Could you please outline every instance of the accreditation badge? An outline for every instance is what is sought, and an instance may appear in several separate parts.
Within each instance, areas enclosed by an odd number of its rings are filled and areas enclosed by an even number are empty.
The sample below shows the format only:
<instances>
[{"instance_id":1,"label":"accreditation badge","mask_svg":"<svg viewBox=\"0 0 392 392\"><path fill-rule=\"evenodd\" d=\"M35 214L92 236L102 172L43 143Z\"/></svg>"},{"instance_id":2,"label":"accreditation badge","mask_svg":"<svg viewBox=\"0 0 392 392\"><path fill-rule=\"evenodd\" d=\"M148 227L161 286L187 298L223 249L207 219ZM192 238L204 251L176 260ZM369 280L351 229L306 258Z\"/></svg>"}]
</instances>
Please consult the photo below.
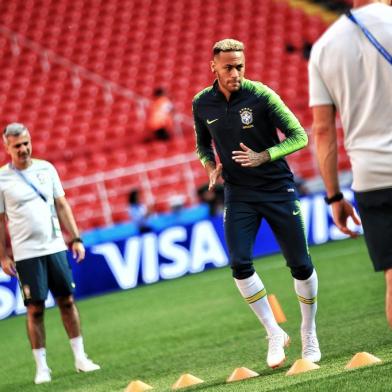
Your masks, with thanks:
<instances>
[{"instance_id":1,"label":"accreditation badge","mask_svg":"<svg viewBox=\"0 0 392 392\"><path fill-rule=\"evenodd\" d=\"M61 237L62 235L62 233L60 223L58 218L57 215L54 204L53 203L50 207L51 211L51 219L52 223L53 235L55 237Z\"/></svg>"}]
</instances>

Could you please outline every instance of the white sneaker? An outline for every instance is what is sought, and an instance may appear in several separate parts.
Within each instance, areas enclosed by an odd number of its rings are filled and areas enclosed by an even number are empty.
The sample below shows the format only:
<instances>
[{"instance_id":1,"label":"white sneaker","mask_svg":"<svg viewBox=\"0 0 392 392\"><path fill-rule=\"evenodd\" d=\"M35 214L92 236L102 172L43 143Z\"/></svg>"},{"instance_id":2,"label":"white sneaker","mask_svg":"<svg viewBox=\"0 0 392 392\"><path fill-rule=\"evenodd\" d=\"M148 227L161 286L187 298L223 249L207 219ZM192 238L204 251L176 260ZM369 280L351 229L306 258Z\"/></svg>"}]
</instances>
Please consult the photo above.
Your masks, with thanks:
<instances>
[{"instance_id":1,"label":"white sneaker","mask_svg":"<svg viewBox=\"0 0 392 392\"><path fill-rule=\"evenodd\" d=\"M282 365L286 358L284 348L288 346L290 342L289 336L281 329L281 333L276 334L266 337L269 341L268 346L267 363L270 368L276 368Z\"/></svg>"},{"instance_id":2,"label":"white sneaker","mask_svg":"<svg viewBox=\"0 0 392 392\"><path fill-rule=\"evenodd\" d=\"M47 368L43 368L41 369L37 369L34 381L35 384L40 384L44 383L51 382L51 369Z\"/></svg>"},{"instance_id":3,"label":"white sneaker","mask_svg":"<svg viewBox=\"0 0 392 392\"><path fill-rule=\"evenodd\" d=\"M306 332L302 333L301 331L302 349L302 358L310 361L314 363L319 362L321 358L321 354L318 341L317 336L315 331L309 331L311 332Z\"/></svg>"},{"instance_id":4,"label":"white sneaker","mask_svg":"<svg viewBox=\"0 0 392 392\"><path fill-rule=\"evenodd\" d=\"M89 359L86 357L76 359L75 362L75 367L77 372L90 372L95 371L100 369L100 366Z\"/></svg>"}]
</instances>

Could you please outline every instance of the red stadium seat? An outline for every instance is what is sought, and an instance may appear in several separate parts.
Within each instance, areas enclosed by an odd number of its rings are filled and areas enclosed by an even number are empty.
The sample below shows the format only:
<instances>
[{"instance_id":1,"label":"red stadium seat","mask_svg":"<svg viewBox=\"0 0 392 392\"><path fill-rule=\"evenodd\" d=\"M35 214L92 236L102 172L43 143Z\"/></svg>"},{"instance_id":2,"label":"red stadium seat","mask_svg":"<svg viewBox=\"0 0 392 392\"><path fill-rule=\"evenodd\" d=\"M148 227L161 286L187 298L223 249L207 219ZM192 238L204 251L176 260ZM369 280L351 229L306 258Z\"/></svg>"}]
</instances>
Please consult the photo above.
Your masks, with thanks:
<instances>
[{"instance_id":1,"label":"red stadium seat","mask_svg":"<svg viewBox=\"0 0 392 392\"><path fill-rule=\"evenodd\" d=\"M248 55L248 77L265 83L277 91L306 127L311 126L311 116L307 102L307 63L301 52L305 41L312 43L327 27L319 15L307 15L301 8L292 8L289 2L272 0L235 0L230 3L156 0L150 5L141 0L74 1L60 0L38 0L25 2L4 1L0 5L0 25L19 35L18 41L0 33L0 64L2 72L0 83L0 117L2 125L12 121L25 121L32 130L35 155L51 160L57 167L62 178L67 181L73 178L106 173L146 164L144 175L112 178L104 183L109 195L125 194L136 182L150 200L156 201L159 208L167 209L167 196L174 192L183 192L192 200L183 175L188 166L162 168L154 173L149 164L162 158L161 165L165 167L165 159L181 154L194 152L194 137L191 116L191 100L197 92L213 81L208 65L211 43L229 35L245 41ZM175 103L176 111L188 120L181 122L182 129L170 142L145 144L144 109L139 98L148 99L154 88L160 85L166 87ZM81 187L77 197L70 191L82 228L95 227L108 221L103 215L101 201L90 204L86 213L77 203L84 191L89 198L98 191ZM290 163L302 177L313 177L318 171L310 148L289 156ZM196 186L207 180L204 170L195 156L190 163ZM118 199L110 197L114 221L125 219L123 204L117 209ZM342 146L339 165L343 169L348 168L348 160ZM116 83L121 89L109 91L110 83ZM287 44L293 45L294 51L286 52ZM7 160L5 153L0 153L2 164ZM153 188L147 181L152 176ZM52 54L60 56L56 60ZM23 38L31 40L24 43Z\"/></svg>"}]
</instances>

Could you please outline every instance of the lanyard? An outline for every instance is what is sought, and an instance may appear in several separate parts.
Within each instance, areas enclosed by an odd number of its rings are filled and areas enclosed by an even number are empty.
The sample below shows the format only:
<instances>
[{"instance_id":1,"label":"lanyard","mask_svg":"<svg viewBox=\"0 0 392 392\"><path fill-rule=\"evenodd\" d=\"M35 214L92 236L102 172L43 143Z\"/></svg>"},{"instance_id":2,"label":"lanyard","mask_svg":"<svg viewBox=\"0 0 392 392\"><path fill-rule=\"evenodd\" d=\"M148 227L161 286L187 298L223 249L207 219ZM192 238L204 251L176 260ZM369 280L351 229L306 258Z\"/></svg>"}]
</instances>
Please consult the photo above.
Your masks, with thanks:
<instances>
[{"instance_id":1,"label":"lanyard","mask_svg":"<svg viewBox=\"0 0 392 392\"><path fill-rule=\"evenodd\" d=\"M10 168L26 182L39 196L45 203L47 202L47 198L46 197L33 183L29 181L27 177L25 177L23 173L12 165L13 164L10 164Z\"/></svg>"},{"instance_id":2,"label":"lanyard","mask_svg":"<svg viewBox=\"0 0 392 392\"><path fill-rule=\"evenodd\" d=\"M365 26L350 12L352 11L347 11L346 15L351 21L359 26L365 35L369 40L384 57L392 66L392 56L381 44Z\"/></svg>"}]
</instances>

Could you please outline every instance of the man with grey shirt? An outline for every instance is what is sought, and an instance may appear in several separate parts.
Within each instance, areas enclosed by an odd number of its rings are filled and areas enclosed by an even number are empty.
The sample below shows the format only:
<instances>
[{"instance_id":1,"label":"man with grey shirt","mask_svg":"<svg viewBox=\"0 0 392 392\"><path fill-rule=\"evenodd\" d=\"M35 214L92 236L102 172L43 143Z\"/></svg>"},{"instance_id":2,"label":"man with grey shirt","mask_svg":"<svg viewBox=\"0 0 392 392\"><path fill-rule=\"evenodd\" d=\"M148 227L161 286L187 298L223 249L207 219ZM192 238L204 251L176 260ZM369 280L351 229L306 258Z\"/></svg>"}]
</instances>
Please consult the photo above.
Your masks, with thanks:
<instances>
[{"instance_id":1,"label":"man with grey shirt","mask_svg":"<svg viewBox=\"0 0 392 392\"><path fill-rule=\"evenodd\" d=\"M384 271L386 282L386 317L392 328L392 123L391 119L392 99L392 12L391 1L354 0L354 8L350 14L342 15L323 35L313 46L309 64L310 105L313 111L313 130L317 156L321 173L325 184L327 193L326 202L331 205L335 224L344 233L353 237L357 235L347 225L350 216L358 225L360 222L351 204L345 199L340 191L337 170L337 157L338 153L335 120L336 110L340 113L343 126L345 148L350 158L353 175L353 187L369 253L376 271Z\"/></svg>"},{"instance_id":2,"label":"man with grey shirt","mask_svg":"<svg viewBox=\"0 0 392 392\"><path fill-rule=\"evenodd\" d=\"M6 274L17 276L27 310L27 331L36 365L36 374L34 382L38 384L51 381L51 373L46 360L44 317L45 303L49 288L57 302L65 329L69 338L75 361L75 370L88 372L100 369L98 365L89 360L85 352L81 334L79 314L73 298L74 285L71 270L66 257L66 247L60 227L59 218L72 237L71 243L73 256L79 263L84 259L85 251L72 211L67 201L57 172L53 165L43 160L31 159L32 147L30 133L23 124L11 123L4 129L3 138L5 148L12 161L0 169L0 257L1 267ZM6 250L6 222L10 236L13 258L9 257Z\"/></svg>"}]
</instances>

